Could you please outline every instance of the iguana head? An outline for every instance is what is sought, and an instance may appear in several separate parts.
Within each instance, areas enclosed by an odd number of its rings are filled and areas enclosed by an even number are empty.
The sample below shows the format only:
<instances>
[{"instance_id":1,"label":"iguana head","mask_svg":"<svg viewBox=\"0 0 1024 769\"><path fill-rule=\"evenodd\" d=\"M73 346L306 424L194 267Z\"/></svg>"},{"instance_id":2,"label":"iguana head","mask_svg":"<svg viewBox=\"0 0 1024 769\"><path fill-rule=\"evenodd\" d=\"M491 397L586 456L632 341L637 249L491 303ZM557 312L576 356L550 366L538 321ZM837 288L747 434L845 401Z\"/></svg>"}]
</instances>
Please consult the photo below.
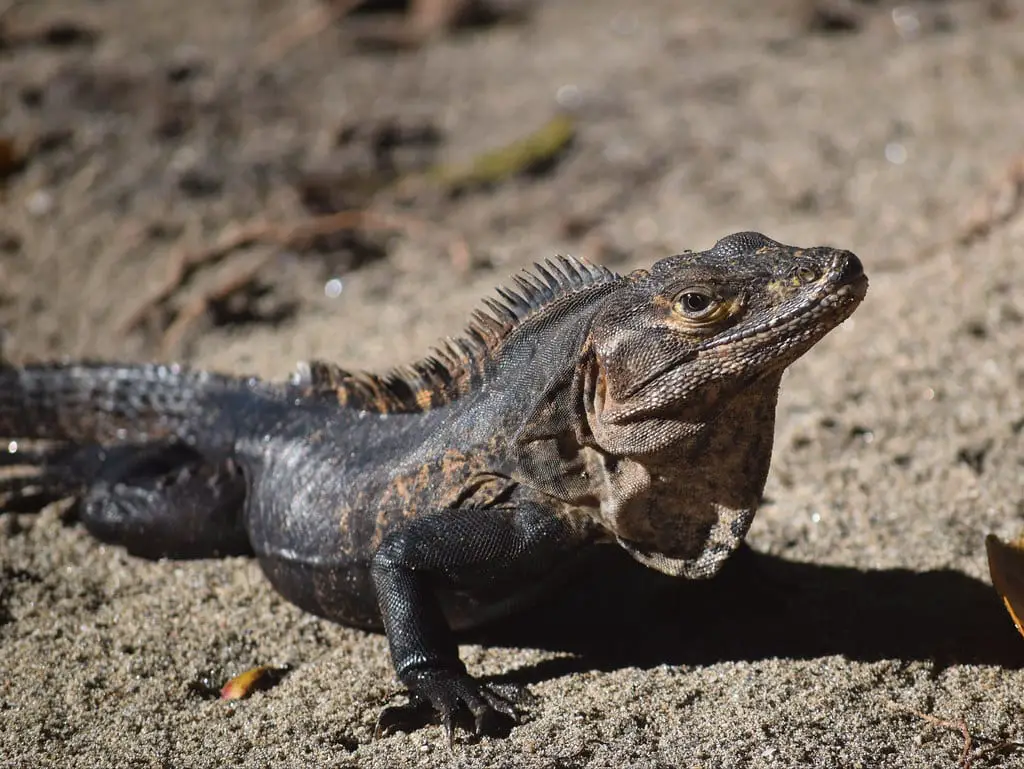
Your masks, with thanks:
<instances>
[{"instance_id":1,"label":"iguana head","mask_svg":"<svg viewBox=\"0 0 1024 769\"><path fill-rule=\"evenodd\" d=\"M610 494L601 511L606 524L635 557L665 572L707 577L743 539L762 491L770 457L776 392L783 371L853 312L865 295L868 285L859 259L851 252L825 247L799 248L783 245L757 233L739 233L723 238L707 251L682 253L659 261L648 271L635 271L595 315L590 331L591 363L583 389L589 429L598 448L609 457L632 462L633 472L651 476L629 482L652 487L641 494L624 485L615 499L615 474L605 473ZM657 477L684 478L671 492L680 496L678 502L657 491ZM687 470L697 467L701 476L686 477Z\"/></svg>"},{"instance_id":2,"label":"iguana head","mask_svg":"<svg viewBox=\"0 0 1024 769\"><path fill-rule=\"evenodd\" d=\"M610 296L592 324L591 340L599 370L593 404L594 434L621 435L631 432L631 426L654 417L675 418L696 412L698 418L705 416L718 400L760 378L779 373L851 314L866 294L867 282L859 259L851 252L822 247L804 249L783 245L757 233L738 233L721 239L708 251L683 253L658 261L649 271L634 271L620 291ZM647 453L658 447L634 439L628 453Z\"/></svg>"}]
</instances>

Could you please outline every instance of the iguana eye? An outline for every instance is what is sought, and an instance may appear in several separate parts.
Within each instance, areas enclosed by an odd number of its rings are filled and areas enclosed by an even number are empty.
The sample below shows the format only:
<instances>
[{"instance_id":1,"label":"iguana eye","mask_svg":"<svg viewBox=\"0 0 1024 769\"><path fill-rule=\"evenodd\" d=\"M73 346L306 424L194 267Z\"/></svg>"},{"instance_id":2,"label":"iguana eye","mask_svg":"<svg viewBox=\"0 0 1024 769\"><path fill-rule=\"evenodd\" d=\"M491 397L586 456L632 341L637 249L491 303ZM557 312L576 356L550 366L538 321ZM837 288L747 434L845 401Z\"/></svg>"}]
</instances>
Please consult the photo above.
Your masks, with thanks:
<instances>
[{"instance_id":1,"label":"iguana eye","mask_svg":"<svg viewBox=\"0 0 1024 769\"><path fill-rule=\"evenodd\" d=\"M690 320L710 320L715 315L719 305L717 298L706 289L698 287L694 287L685 290L677 295L674 306L676 312Z\"/></svg>"},{"instance_id":2,"label":"iguana eye","mask_svg":"<svg viewBox=\"0 0 1024 769\"><path fill-rule=\"evenodd\" d=\"M804 283L809 283L817 279L818 275L811 267L801 266L797 271L798 278Z\"/></svg>"}]
</instances>

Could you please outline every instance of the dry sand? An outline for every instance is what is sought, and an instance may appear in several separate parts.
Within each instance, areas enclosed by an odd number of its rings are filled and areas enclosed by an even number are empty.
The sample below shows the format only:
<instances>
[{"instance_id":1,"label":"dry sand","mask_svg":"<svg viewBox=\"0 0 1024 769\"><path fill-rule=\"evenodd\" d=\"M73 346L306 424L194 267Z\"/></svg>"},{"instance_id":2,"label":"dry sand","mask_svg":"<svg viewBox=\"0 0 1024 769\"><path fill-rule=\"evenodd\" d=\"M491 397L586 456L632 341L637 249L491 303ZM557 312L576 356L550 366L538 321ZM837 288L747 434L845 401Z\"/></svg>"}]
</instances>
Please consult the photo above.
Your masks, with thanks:
<instances>
[{"instance_id":1,"label":"dry sand","mask_svg":"<svg viewBox=\"0 0 1024 769\"><path fill-rule=\"evenodd\" d=\"M772 476L746 551L710 584L665 580L611 554L562 597L471 640L462 650L472 673L529 683L538 698L523 726L447 751L437 726L372 742L375 714L397 693L384 638L309 617L274 594L251 561L148 562L96 543L54 509L0 518L0 766L947 767L960 766L966 728L974 767L1024 767L1024 646L988 582L984 534L1014 537L1024 531L1024 218L1010 168L1024 148L1024 8L978 1L859 5L860 28L833 35L809 30L804 2L551 0L528 23L471 31L398 55L355 53L340 26L315 34L260 72L263 43L316 4L313 0L35 2L4 16L8 29L35 29L58 18L87 24L97 33L92 43L0 47L0 134L42 143L0 199L0 318L13 359L62 355L149 359L171 354L208 367L281 377L311 356L374 369L413 358L439 337L456 332L479 298L521 266L560 250L591 256L624 270L741 229L757 229L787 243L840 245L859 253L872 280L869 296L854 318L795 366L784 380ZM258 216L281 222L303 215L292 182L298 169L330 166L339 127L389 119L432 122L444 130L443 158L456 163L518 138L555 115L560 102L575 108L580 127L572 151L548 174L400 211L434 225L390 240L383 260L343 273L344 291L329 300L319 259L257 245L194 277L179 304L266 253L256 323L244 312L194 324L169 354L153 331L120 333L122 320L164 277L176 248L210 243L228 223ZM201 697L190 685L209 671L215 680L261 663L289 663L295 669L278 686L233 704ZM964 224L988 199L994 224L963 240ZM473 255L468 268L454 245L462 238Z\"/></svg>"}]
</instances>

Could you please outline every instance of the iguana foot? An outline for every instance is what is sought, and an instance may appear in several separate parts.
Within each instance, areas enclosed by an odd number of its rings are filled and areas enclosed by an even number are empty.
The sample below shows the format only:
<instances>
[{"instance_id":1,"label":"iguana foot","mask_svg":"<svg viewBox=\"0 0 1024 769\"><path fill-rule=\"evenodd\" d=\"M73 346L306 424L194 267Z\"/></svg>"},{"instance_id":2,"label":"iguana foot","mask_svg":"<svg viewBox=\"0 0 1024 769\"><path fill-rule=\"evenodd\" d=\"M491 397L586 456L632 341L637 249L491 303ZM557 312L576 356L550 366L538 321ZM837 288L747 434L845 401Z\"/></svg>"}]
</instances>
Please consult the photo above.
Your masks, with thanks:
<instances>
[{"instance_id":1,"label":"iguana foot","mask_svg":"<svg viewBox=\"0 0 1024 769\"><path fill-rule=\"evenodd\" d=\"M460 722L467 715L472 717L472 732L478 736L498 721L518 723L522 714L521 708L532 699L525 687L510 685L495 686L482 683L464 672L444 670L426 670L404 675L404 681L409 688L409 704L388 706L379 715L374 737L384 736L398 730L406 731L417 728L430 720L431 716L437 716L446 733L449 745L453 745L457 718Z\"/></svg>"}]
</instances>

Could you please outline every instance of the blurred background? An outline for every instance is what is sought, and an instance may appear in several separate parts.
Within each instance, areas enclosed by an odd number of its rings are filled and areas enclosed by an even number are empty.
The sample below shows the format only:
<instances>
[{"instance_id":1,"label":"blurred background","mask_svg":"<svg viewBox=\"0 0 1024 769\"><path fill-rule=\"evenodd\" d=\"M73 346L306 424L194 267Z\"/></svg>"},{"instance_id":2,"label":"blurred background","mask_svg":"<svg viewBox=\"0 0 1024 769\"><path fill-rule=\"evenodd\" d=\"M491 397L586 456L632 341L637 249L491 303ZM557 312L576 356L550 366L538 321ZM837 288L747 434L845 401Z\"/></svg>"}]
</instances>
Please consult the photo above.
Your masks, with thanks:
<instances>
[{"instance_id":1,"label":"blurred background","mask_svg":"<svg viewBox=\"0 0 1024 769\"><path fill-rule=\"evenodd\" d=\"M320 621L277 598L252 562L150 563L97 543L58 513L0 516L0 766L400 766L1019 766L1024 752L1024 647L990 582L983 538L990 532L1012 541L1024 532L1024 5L1018 0L411 0L30 0L0 0L0 329L12 360L66 356L130 360L185 360L209 368L283 378L309 357L372 371L419 357L442 336L457 334L480 299L528 264L565 251L625 271L740 230L758 230L787 244L842 246L860 255L872 285L858 313L794 366L783 381L772 473L749 540L758 557L710 584L664 585L649 591L584 582L576 647L540 640L464 648L473 674L520 677L541 699L511 735L446 752L436 728L372 742L375 714L397 692L384 638ZM283 661L296 668L279 686L238 706L202 699L189 682ZM607 646L604 658L573 654L596 643Z\"/></svg>"},{"instance_id":2,"label":"blurred background","mask_svg":"<svg viewBox=\"0 0 1024 769\"><path fill-rule=\"evenodd\" d=\"M218 3L8 0L0 6L0 315L10 355L80 355L188 359L280 376L295 360L315 355L371 367L416 355L440 335L456 332L478 297L519 268L556 252L571 252L623 270L687 248L703 249L731 230L756 229L789 243L831 243L861 252L872 270L897 268L958 233L974 201L1018 154L1024 115L1024 46L1018 9L1011 0L923 0L914 3L844 0L643 0L393 0L224 0Z\"/></svg>"}]
</instances>

